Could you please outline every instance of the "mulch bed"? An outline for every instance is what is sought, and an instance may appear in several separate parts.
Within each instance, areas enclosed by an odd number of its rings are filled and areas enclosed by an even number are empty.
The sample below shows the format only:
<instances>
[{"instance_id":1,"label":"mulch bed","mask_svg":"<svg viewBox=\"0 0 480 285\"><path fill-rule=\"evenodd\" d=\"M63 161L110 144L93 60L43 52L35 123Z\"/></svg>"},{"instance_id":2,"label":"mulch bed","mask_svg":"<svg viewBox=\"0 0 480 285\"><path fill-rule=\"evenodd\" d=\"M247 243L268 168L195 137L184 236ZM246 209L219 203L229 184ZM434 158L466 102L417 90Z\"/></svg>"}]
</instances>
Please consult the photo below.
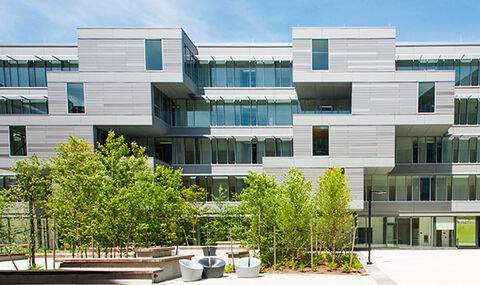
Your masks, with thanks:
<instances>
[{"instance_id":1,"label":"mulch bed","mask_svg":"<svg viewBox=\"0 0 480 285\"><path fill-rule=\"evenodd\" d=\"M343 272L340 268L335 270L330 270L324 265L318 265L316 271L312 271L311 268L308 267L301 271L298 269L285 268L281 270L275 270L272 268L268 268L262 271L264 273L289 274L295 273L306 274L321 274L342 275L367 275L366 271L362 268L360 271Z\"/></svg>"}]
</instances>

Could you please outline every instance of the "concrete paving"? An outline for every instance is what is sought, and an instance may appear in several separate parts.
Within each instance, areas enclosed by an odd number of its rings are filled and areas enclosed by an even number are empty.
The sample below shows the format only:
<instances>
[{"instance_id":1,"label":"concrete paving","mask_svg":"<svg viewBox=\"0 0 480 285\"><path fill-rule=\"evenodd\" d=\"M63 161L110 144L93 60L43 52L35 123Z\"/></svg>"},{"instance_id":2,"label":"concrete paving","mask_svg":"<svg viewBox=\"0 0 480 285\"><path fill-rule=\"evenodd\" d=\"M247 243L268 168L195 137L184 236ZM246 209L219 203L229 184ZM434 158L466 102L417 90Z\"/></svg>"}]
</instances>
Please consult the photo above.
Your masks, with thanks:
<instances>
[{"instance_id":1,"label":"concrete paving","mask_svg":"<svg viewBox=\"0 0 480 285\"><path fill-rule=\"evenodd\" d=\"M384 250L378 249L372 251L372 266L366 265L366 269L378 285L423 285L427 284L438 285L456 285L479 284L478 271L478 263L480 259L480 250L474 249L443 249L421 250L408 250L400 249ZM360 253L362 257L362 262L366 261L367 251Z\"/></svg>"},{"instance_id":2,"label":"concrete paving","mask_svg":"<svg viewBox=\"0 0 480 285\"><path fill-rule=\"evenodd\" d=\"M161 283L163 284L173 285L186 284L213 285L218 284L241 285L285 285L289 284L314 285L322 284L323 285L374 285L375 283L370 276L350 275L338 275L316 274L267 274L261 274L260 278L244 279L237 278L235 274L230 274L222 278L212 279L205 279L195 282L184 282L180 279L172 280Z\"/></svg>"}]
</instances>

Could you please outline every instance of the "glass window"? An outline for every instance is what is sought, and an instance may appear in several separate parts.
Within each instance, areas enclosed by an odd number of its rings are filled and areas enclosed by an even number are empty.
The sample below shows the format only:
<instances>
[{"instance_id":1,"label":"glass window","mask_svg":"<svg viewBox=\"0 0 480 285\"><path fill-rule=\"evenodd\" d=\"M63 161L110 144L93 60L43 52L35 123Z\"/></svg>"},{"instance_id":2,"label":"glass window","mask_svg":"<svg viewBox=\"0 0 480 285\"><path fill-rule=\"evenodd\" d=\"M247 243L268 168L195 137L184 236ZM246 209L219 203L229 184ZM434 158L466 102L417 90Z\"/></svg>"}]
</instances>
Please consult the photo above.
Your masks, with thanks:
<instances>
[{"instance_id":1,"label":"glass window","mask_svg":"<svg viewBox=\"0 0 480 285\"><path fill-rule=\"evenodd\" d=\"M234 102L226 102L224 103L225 121L225 125L228 126L234 126L235 124L235 109Z\"/></svg>"},{"instance_id":2,"label":"glass window","mask_svg":"<svg viewBox=\"0 0 480 285\"><path fill-rule=\"evenodd\" d=\"M216 139L217 143L218 160L218 164L227 164L228 160L228 154L227 139Z\"/></svg>"},{"instance_id":3,"label":"glass window","mask_svg":"<svg viewBox=\"0 0 480 285\"><path fill-rule=\"evenodd\" d=\"M427 137L426 140L426 162L429 163L435 163L436 161L436 149L435 151L436 144L435 137Z\"/></svg>"},{"instance_id":4,"label":"glass window","mask_svg":"<svg viewBox=\"0 0 480 285\"><path fill-rule=\"evenodd\" d=\"M30 107L30 113L33 114L47 114L48 112L48 101L45 99L31 99L30 101L29 99Z\"/></svg>"},{"instance_id":5,"label":"glass window","mask_svg":"<svg viewBox=\"0 0 480 285\"><path fill-rule=\"evenodd\" d=\"M236 162L239 163L243 163L247 164L251 163L252 154L251 149L251 142L249 141L238 141L237 139L236 144Z\"/></svg>"},{"instance_id":6,"label":"glass window","mask_svg":"<svg viewBox=\"0 0 480 285\"><path fill-rule=\"evenodd\" d=\"M27 154L27 148L26 127L24 126L11 126L9 127L10 147L10 155L13 156L26 156Z\"/></svg>"},{"instance_id":7,"label":"glass window","mask_svg":"<svg viewBox=\"0 0 480 285\"><path fill-rule=\"evenodd\" d=\"M396 153L397 163L412 163L413 149L412 141L411 137L397 137Z\"/></svg>"},{"instance_id":8,"label":"glass window","mask_svg":"<svg viewBox=\"0 0 480 285\"><path fill-rule=\"evenodd\" d=\"M469 161L469 139L467 138L461 137L460 139L459 137L458 150L458 162L463 163L468 163Z\"/></svg>"},{"instance_id":9,"label":"glass window","mask_svg":"<svg viewBox=\"0 0 480 285\"><path fill-rule=\"evenodd\" d=\"M468 177L469 176L453 176L452 189L452 200L468 200L469 198Z\"/></svg>"},{"instance_id":10,"label":"glass window","mask_svg":"<svg viewBox=\"0 0 480 285\"><path fill-rule=\"evenodd\" d=\"M328 40L326 39L315 39L313 40L312 41L312 69L315 70L327 70L329 69L328 48Z\"/></svg>"},{"instance_id":11,"label":"glass window","mask_svg":"<svg viewBox=\"0 0 480 285\"><path fill-rule=\"evenodd\" d=\"M45 62L43 61L35 61L35 86L40 87L42 87L47 86L46 79L46 75Z\"/></svg>"},{"instance_id":12,"label":"glass window","mask_svg":"<svg viewBox=\"0 0 480 285\"><path fill-rule=\"evenodd\" d=\"M275 66L273 61L265 61L264 64L264 87L274 87L275 85Z\"/></svg>"},{"instance_id":13,"label":"glass window","mask_svg":"<svg viewBox=\"0 0 480 285\"><path fill-rule=\"evenodd\" d=\"M459 100L458 111L458 122L460 125L464 125L467 124L467 104L468 100L466 99L461 99Z\"/></svg>"},{"instance_id":14,"label":"glass window","mask_svg":"<svg viewBox=\"0 0 480 285\"><path fill-rule=\"evenodd\" d=\"M328 156L329 154L329 140L328 127L324 126L313 126L312 134L313 140L312 147L313 145L313 155L316 156Z\"/></svg>"},{"instance_id":15,"label":"glass window","mask_svg":"<svg viewBox=\"0 0 480 285\"><path fill-rule=\"evenodd\" d=\"M399 201L407 201L407 190L405 180L405 176L396 176L395 179L396 196L396 200Z\"/></svg>"},{"instance_id":16,"label":"glass window","mask_svg":"<svg viewBox=\"0 0 480 285\"><path fill-rule=\"evenodd\" d=\"M469 162L471 163L475 163L477 158L477 138L475 137L473 137L469 139Z\"/></svg>"},{"instance_id":17,"label":"glass window","mask_svg":"<svg viewBox=\"0 0 480 285\"><path fill-rule=\"evenodd\" d=\"M195 139L193 138L185 138L185 164L194 164L195 162Z\"/></svg>"},{"instance_id":18,"label":"glass window","mask_svg":"<svg viewBox=\"0 0 480 285\"><path fill-rule=\"evenodd\" d=\"M195 126L198 127L206 127L210 126L210 106L209 102L202 100L195 100L196 105L195 116Z\"/></svg>"},{"instance_id":19,"label":"glass window","mask_svg":"<svg viewBox=\"0 0 480 285\"><path fill-rule=\"evenodd\" d=\"M265 126L268 125L268 116L267 101L266 101L260 100L262 101L258 101L257 108L257 125L261 126Z\"/></svg>"},{"instance_id":20,"label":"glass window","mask_svg":"<svg viewBox=\"0 0 480 285\"><path fill-rule=\"evenodd\" d=\"M461 60L460 63L460 69L459 67L460 75L460 85L463 86L470 86L471 84L471 70L470 66L471 64L471 60Z\"/></svg>"},{"instance_id":21,"label":"glass window","mask_svg":"<svg viewBox=\"0 0 480 285\"><path fill-rule=\"evenodd\" d=\"M162 43L160 39L146 39L145 42L145 53L146 69L149 70L161 70L163 69L162 58Z\"/></svg>"},{"instance_id":22,"label":"glass window","mask_svg":"<svg viewBox=\"0 0 480 285\"><path fill-rule=\"evenodd\" d=\"M19 82L19 86L26 87L30 86L29 85L29 75L27 61L18 61L18 72Z\"/></svg>"},{"instance_id":23,"label":"glass window","mask_svg":"<svg viewBox=\"0 0 480 285\"><path fill-rule=\"evenodd\" d=\"M433 82L419 82L418 101L418 111L419 113L430 112L434 112L435 110L435 83Z\"/></svg>"},{"instance_id":24,"label":"glass window","mask_svg":"<svg viewBox=\"0 0 480 285\"><path fill-rule=\"evenodd\" d=\"M430 200L430 181L431 183L430 177L421 177L420 180L420 200L422 201L426 201Z\"/></svg>"},{"instance_id":25,"label":"glass window","mask_svg":"<svg viewBox=\"0 0 480 285\"><path fill-rule=\"evenodd\" d=\"M224 61L219 61L214 63L212 73L212 85L216 87L226 87L227 78L226 67L226 62Z\"/></svg>"},{"instance_id":26,"label":"glass window","mask_svg":"<svg viewBox=\"0 0 480 285\"><path fill-rule=\"evenodd\" d=\"M85 113L84 96L84 88L83 83L67 83L67 89L68 109L68 113Z\"/></svg>"},{"instance_id":27,"label":"glass window","mask_svg":"<svg viewBox=\"0 0 480 285\"><path fill-rule=\"evenodd\" d=\"M268 157L275 157L276 153L275 146L275 140L271 138L266 138L265 141L265 156Z\"/></svg>"},{"instance_id":28,"label":"glass window","mask_svg":"<svg viewBox=\"0 0 480 285\"><path fill-rule=\"evenodd\" d=\"M372 201L388 201L389 196L388 185L388 180L386 175L372 175Z\"/></svg>"},{"instance_id":29,"label":"glass window","mask_svg":"<svg viewBox=\"0 0 480 285\"><path fill-rule=\"evenodd\" d=\"M244 62L240 61L239 62L235 62L235 86L238 87L250 87L250 71L249 62L247 61Z\"/></svg>"},{"instance_id":30,"label":"glass window","mask_svg":"<svg viewBox=\"0 0 480 285\"><path fill-rule=\"evenodd\" d=\"M467 124L472 125L476 125L477 123L478 105L478 99L468 99L467 104Z\"/></svg>"},{"instance_id":31,"label":"glass window","mask_svg":"<svg viewBox=\"0 0 480 285\"><path fill-rule=\"evenodd\" d=\"M479 61L478 59L474 59L471 63L471 85L474 86L478 86L479 84Z\"/></svg>"},{"instance_id":32,"label":"glass window","mask_svg":"<svg viewBox=\"0 0 480 285\"><path fill-rule=\"evenodd\" d=\"M199 139L200 149L199 153L200 159L200 163L203 164L210 164L211 162L211 150L210 139L206 138L201 138Z\"/></svg>"},{"instance_id":33,"label":"glass window","mask_svg":"<svg viewBox=\"0 0 480 285\"><path fill-rule=\"evenodd\" d=\"M446 192L446 180L445 176L437 176L436 179L436 200L439 201L445 201L447 197Z\"/></svg>"},{"instance_id":34,"label":"glass window","mask_svg":"<svg viewBox=\"0 0 480 285\"><path fill-rule=\"evenodd\" d=\"M235 139L233 138L229 138L228 140L227 138L228 156L228 163L231 164L235 164L235 156L236 158L235 151Z\"/></svg>"},{"instance_id":35,"label":"glass window","mask_svg":"<svg viewBox=\"0 0 480 285\"><path fill-rule=\"evenodd\" d=\"M250 101L244 100L242 100L241 103L241 125L244 126L249 126L251 123L251 112Z\"/></svg>"},{"instance_id":36,"label":"glass window","mask_svg":"<svg viewBox=\"0 0 480 285\"><path fill-rule=\"evenodd\" d=\"M237 86L234 84L238 84L239 86L239 82L235 82L235 62L233 61L227 61L226 64L226 81L227 79L226 86L229 87L233 87Z\"/></svg>"},{"instance_id":37,"label":"glass window","mask_svg":"<svg viewBox=\"0 0 480 285\"><path fill-rule=\"evenodd\" d=\"M419 137L418 140L418 163L425 163L426 161L426 138L424 137Z\"/></svg>"},{"instance_id":38,"label":"glass window","mask_svg":"<svg viewBox=\"0 0 480 285\"><path fill-rule=\"evenodd\" d=\"M278 102L274 105L276 105L276 125L292 125L292 118L291 103L289 102Z\"/></svg>"}]
</instances>

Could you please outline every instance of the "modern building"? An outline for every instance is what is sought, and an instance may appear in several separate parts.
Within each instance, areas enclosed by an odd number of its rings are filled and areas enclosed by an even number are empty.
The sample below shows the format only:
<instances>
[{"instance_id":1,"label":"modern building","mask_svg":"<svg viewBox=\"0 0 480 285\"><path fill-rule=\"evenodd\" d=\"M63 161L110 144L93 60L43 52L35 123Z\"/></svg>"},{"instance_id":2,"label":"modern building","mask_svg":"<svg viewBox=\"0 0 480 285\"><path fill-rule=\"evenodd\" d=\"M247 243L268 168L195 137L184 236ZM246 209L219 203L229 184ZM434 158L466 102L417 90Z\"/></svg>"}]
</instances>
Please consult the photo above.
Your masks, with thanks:
<instances>
[{"instance_id":1,"label":"modern building","mask_svg":"<svg viewBox=\"0 0 480 285\"><path fill-rule=\"evenodd\" d=\"M196 183L207 189L211 198L221 187L228 190L230 200L244 188L243 179L249 170L264 171L280 178L289 167L299 167L313 183L327 168L343 167L352 192L351 207L358 212L358 243L365 244L367 231L366 214L368 191L373 191L373 241L376 246L479 247L480 185L480 152L479 73L480 43L397 43L395 28L296 28L292 30L292 43L256 43L194 44L181 28L79 28L77 44L68 45L0 45L0 164L3 188L11 183L10 168L14 162L35 153L43 158L55 154L55 146L73 134L92 143L103 142L109 129L145 146L152 163L161 163L183 168L186 181Z\"/></svg>"}]
</instances>

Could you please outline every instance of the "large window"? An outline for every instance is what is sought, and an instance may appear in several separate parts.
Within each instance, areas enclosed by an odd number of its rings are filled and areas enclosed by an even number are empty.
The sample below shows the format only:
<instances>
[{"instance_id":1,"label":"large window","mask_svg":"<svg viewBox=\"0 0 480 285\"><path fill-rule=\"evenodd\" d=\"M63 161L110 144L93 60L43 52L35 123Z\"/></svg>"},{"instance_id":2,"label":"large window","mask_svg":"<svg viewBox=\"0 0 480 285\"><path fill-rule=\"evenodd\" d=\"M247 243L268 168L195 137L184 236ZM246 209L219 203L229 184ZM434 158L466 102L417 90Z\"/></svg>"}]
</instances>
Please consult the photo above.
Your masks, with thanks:
<instances>
[{"instance_id":1,"label":"large window","mask_svg":"<svg viewBox=\"0 0 480 285\"><path fill-rule=\"evenodd\" d=\"M214 138L210 139L206 138L174 138L172 141L172 155L174 164L261 164L264 157L291 157L293 153L292 141L287 139L273 138L266 138L262 140L256 139Z\"/></svg>"},{"instance_id":2,"label":"large window","mask_svg":"<svg viewBox=\"0 0 480 285\"><path fill-rule=\"evenodd\" d=\"M464 98L459 99L455 99L455 109L454 124L459 125L476 125L480 124L479 101L477 98L470 98L468 99Z\"/></svg>"},{"instance_id":3,"label":"large window","mask_svg":"<svg viewBox=\"0 0 480 285\"><path fill-rule=\"evenodd\" d=\"M328 127L324 126L313 126L312 134L313 140L313 155L316 156L328 156L329 154L329 131Z\"/></svg>"},{"instance_id":4,"label":"large window","mask_svg":"<svg viewBox=\"0 0 480 285\"><path fill-rule=\"evenodd\" d=\"M480 162L480 156L479 137L471 137L467 136L461 137L446 136L444 137L396 137L396 163L475 163Z\"/></svg>"},{"instance_id":5,"label":"large window","mask_svg":"<svg viewBox=\"0 0 480 285\"><path fill-rule=\"evenodd\" d=\"M201 64L198 70L199 86L206 87L292 87L292 61L271 61L213 61L206 64Z\"/></svg>"},{"instance_id":6,"label":"large window","mask_svg":"<svg viewBox=\"0 0 480 285\"><path fill-rule=\"evenodd\" d=\"M67 83L67 91L68 109L68 113L85 113L84 96L84 88L83 83Z\"/></svg>"},{"instance_id":7,"label":"large window","mask_svg":"<svg viewBox=\"0 0 480 285\"><path fill-rule=\"evenodd\" d=\"M78 61L63 61L55 60L49 61L17 60L12 60L6 61L0 60L0 87L43 87L47 86L46 77L46 71L78 71Z\"/></svg>"},{"instance_id":8,"label":"large window","mask_svg":"<svg viewBox=\"0 0 480 285\"><path fill-rule=\"evenodd\" d=\"M385 175L365 175L364 179L365 191L364 190L365 199L368 199L368 191L374 191L377 193L371 197L375 201L468 201L480 200L480 176L476 175L452 175L446 176L442 175L436 176L399 176L393 175L389 176Z\"/></svg>"},{"instance_id":9,"label":"large window","mask_svg":"<svg viewBox=\"0 0 480 285\"><path fill-rule=\"evenodd\" d=\"M315 70L328 70L329 68L329 57L328 53L329 51L328 44L328 40L326 39L316 39L312 40L312 69Z\"/></svg>"},{"instance_id":10,"label":"large window","mask_svg":"<svg viewBox=\"0 0 480 285\"><path fill-rule=\"evenodd\" d=\"M162 43L160 39L146 39L145 42L145 53L146 69L149 70L161 70L163 69L162 60Z\"/></svg>"},{"instance_id":11,"label":"large window","mask_svg":"<svg viewBox=\"0 0 480 285\"><path fill-rule=\"evenodd\" d=\"M435 83L433 82L419 82L418 89L418 112L421 113L427 113L434 112L435 110Z\"/></svg>"},{"instance_id":12,"label":"large window","mask_svg":"<svg viewBox=\"0 0 480 285\"><path fill-rule=\"evenodd\" d=\"M207 191L207 201L212 201L214 197L220 195L220 187L223 191L222 195L223 194L226 199L230 201L236 201L238 196L246 186L243 181L244 177L234 176L183 176L184 183L187 185L195 184L201 187Z\"/></svg>"},{"instance_id":13,"label":"large window","mask_svg":"<svg viewBox=\"0 0 480 285\"><path fill-rule=\"evenodd\" d=\"M27 154L26 126L10 126L9 129L9 135L10 155L13 156L26 156Z\"/></svg>"},{"instance_id":14,"label":"large window","mask_svg":"<svg viewBox=\"0 0 480 285\"><path fill-rule=\"evenodd\" d=\"M409 71L412 70L454 70L456 78L455 85L460 86L478 86L480 81L479 66L479 59L433 59L426 60L396 60L396 70L404 71L405 70Z\"/></svg>"},{"instance_id":15,"label":"large window","mask_svg":"<svg viewBox=\"0 0 480 285\"><path fill-rule=\"evenodd\" d=\"M7 99L1 100L0 98L0 114L48 114L48 99Z\"/></svg>"}]
</instances>

